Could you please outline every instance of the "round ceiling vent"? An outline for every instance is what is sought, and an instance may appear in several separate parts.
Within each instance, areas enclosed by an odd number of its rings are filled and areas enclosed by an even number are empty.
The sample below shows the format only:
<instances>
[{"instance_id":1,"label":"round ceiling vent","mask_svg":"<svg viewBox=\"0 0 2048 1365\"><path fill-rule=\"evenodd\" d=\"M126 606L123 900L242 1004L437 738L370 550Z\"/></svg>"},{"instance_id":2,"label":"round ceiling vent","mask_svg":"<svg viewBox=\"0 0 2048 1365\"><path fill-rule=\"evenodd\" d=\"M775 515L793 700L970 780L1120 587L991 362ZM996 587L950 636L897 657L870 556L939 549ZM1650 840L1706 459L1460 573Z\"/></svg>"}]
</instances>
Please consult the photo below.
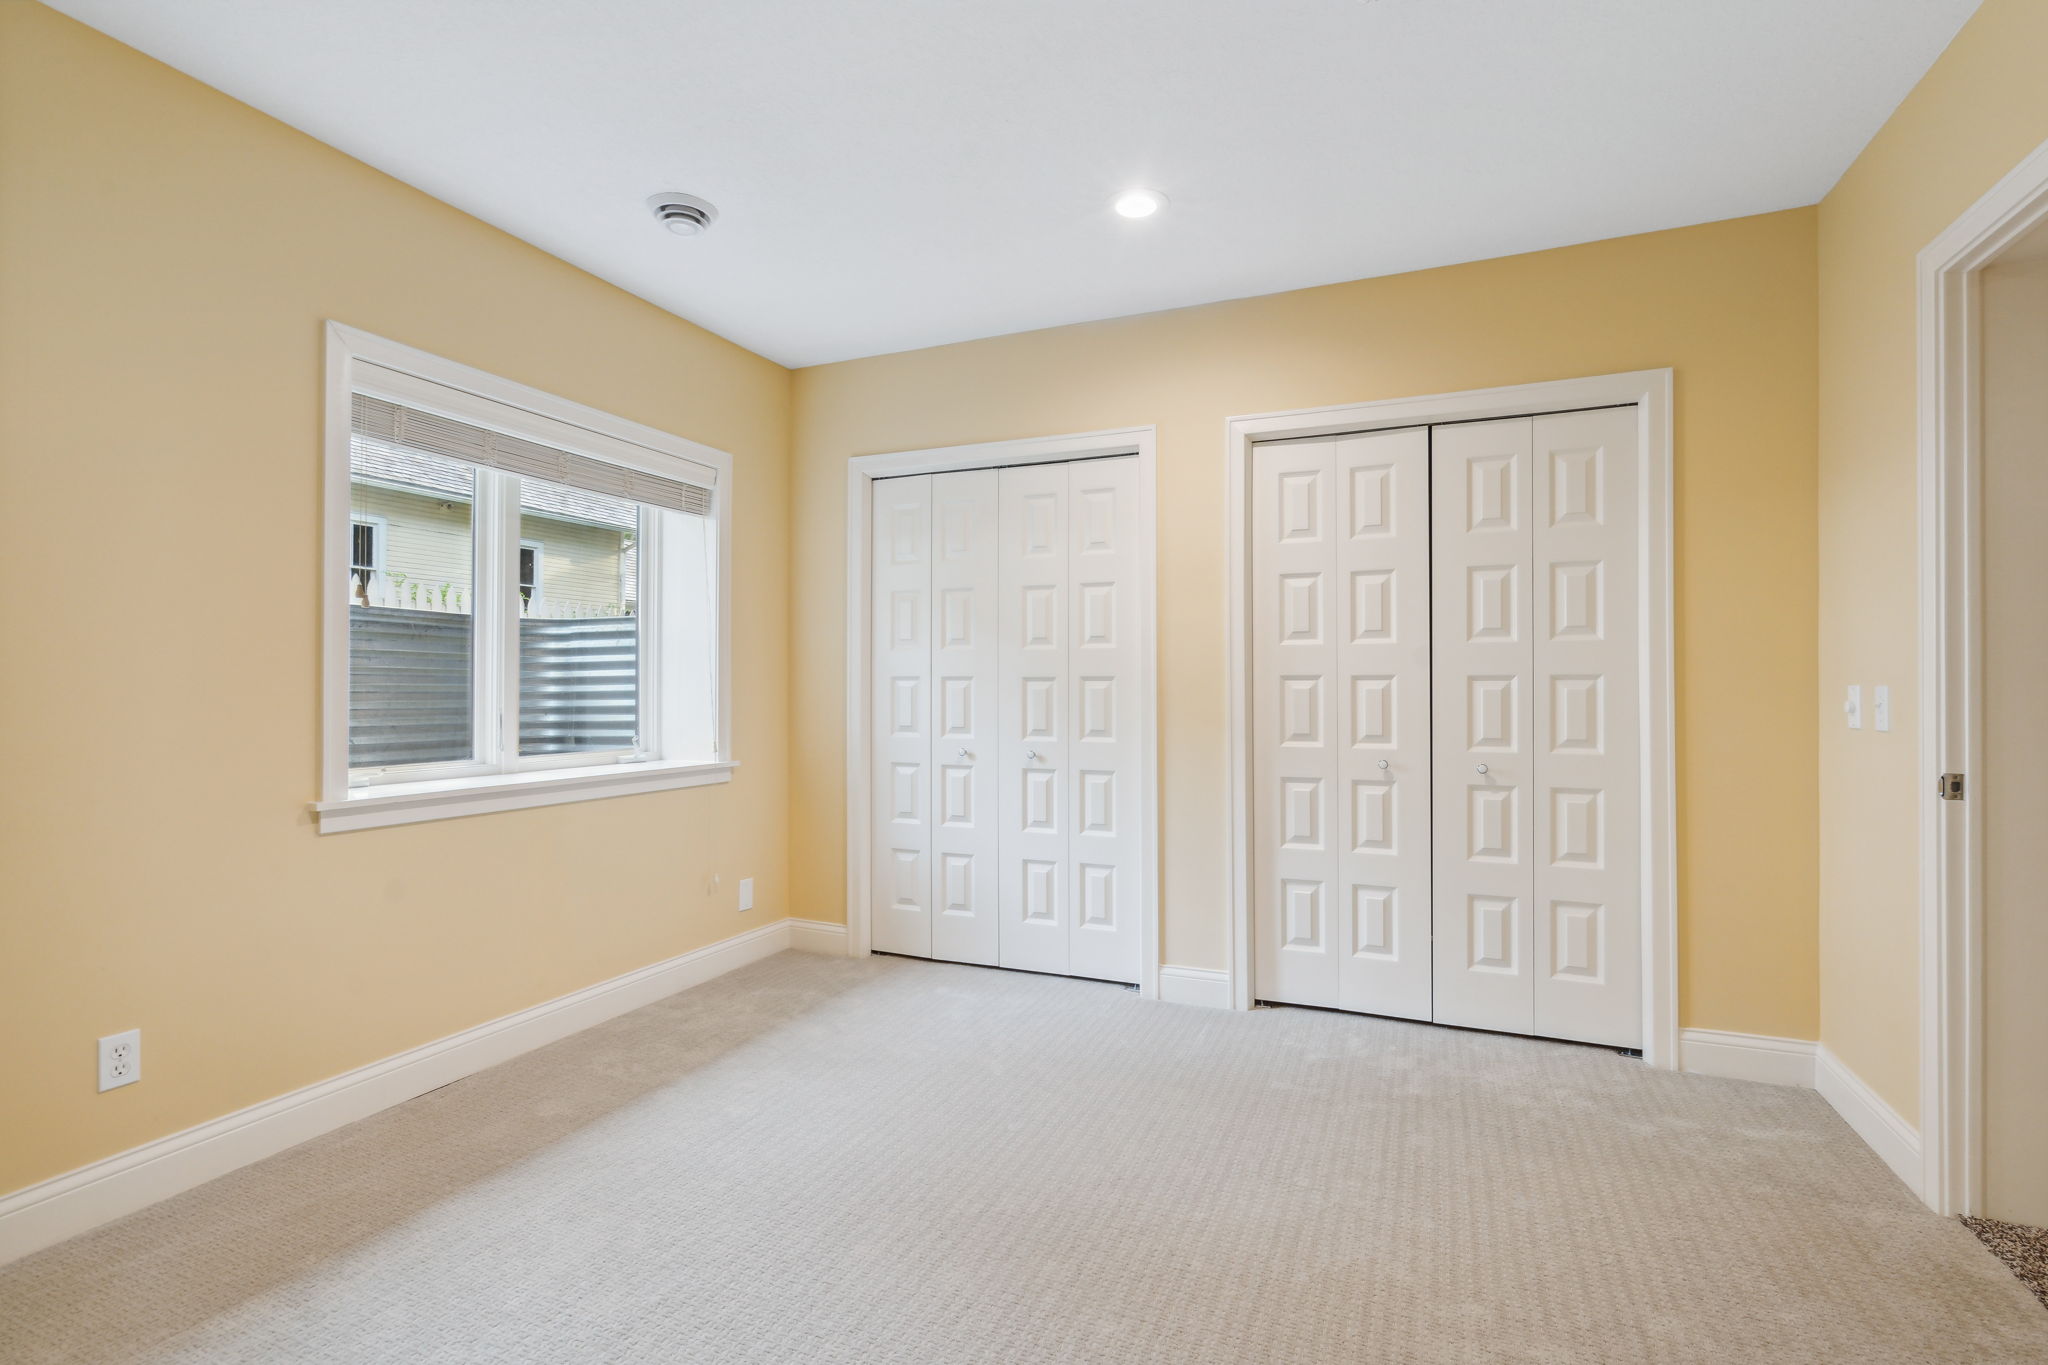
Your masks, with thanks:
<instances>
[{"instance_id":1,"label":"round ceiling vent","mask_svg":"<svg viewBox=\"0 0 2048 1365\"><path fill-rule=\"evenodd\" d=\"M692 195L676 192L664 192L651 196L648 202L655 216L670 232L684 236L698 235L708 230L717 218L717 209L706 200Z\"/></svg>"}]
</instances>

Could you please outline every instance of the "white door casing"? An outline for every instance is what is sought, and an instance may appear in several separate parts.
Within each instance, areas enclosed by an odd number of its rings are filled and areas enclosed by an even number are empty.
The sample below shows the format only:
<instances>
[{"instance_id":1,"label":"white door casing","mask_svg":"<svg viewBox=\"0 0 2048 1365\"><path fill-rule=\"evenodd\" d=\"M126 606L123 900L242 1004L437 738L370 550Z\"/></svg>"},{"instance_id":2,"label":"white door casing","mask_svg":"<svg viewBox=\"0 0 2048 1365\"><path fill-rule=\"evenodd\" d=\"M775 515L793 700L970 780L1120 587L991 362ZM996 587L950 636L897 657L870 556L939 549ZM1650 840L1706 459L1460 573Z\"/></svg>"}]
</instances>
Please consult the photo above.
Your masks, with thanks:
<instances>
[{"instance_id":1,"label":"white door casing","mask_svg":"<svg viewBox=\"0 0 2048 1365\"><path fill-rule=\"evenodd\" d=\"M1426 430L1417 428L1266 445L1255 451L1253 511L1255 769L1259 998L1423 1019L1430 1018L1428 447Z\"/></svg>"},{"instance_id":2,"label":"white door casing","mask_svg":"<svg viewBox=\"0 0 2048 1365\"><path fill-rule=\"evenodd\" d=\"M914 476L877 483L874 491L871 577L873 582L871 723L874 749L870 773L872 944L877 951L928 957L932 952L931 695L931 476Z\"/></svg>"},{"instance_id":3,"label":"white door casing","mask_svg":"<svg viewBox=\"0 0 2048 1365\"><path fill-rule=\"evenodd\" d=\"M1540 415L1533 420L1532 476L1535 531L1534 647L1535 882L1533 950L1534 1033L1639 1048L1642 1038L1639 960L1642 928L1638 733L1637 420L1631 408Z\"/></svg>"},{"instance_id":4,"label":"white door casing","mask_svg":"<svg viewBox=\"0 0 2048 1365\"><path fill-rule=\"evenodd\" d=\"M1065 465L1040 465L1000 471L1000 706L999 962L1004 967L1055 973L1068 972L1070 924L1068 861L1072 797L1071 764L1068 744L1071 677L1068 660L1069 558L1067 471Z\"/></svg>"},{"instance_id":5,"label":"white door casing","mask_svg":"<svg viewBox=\"0 0 2048 1365\"><path fill-rule=\"evenodd\" d=\"M1434 764L1435 1018L1442 1023L1529 1034L1534 1028L1531 939L1534 886L1529 810L1533 791L1531 688L1533 595L1531 424L1527 418L1439 427L1432 431L1432 496Z\"/></svg>"},{"instance_id":6,"label":"white door casing","mask_svg":"<svg viewBox=\"0 0 2048 1365\"><path fill-rule=\"evenodd\" d=\"M998 680L1001 653L998 626L998 470L979 469L931 475L933 743L931 957L993 966L998 960L998 887L999 771Z\"/></svg>"},{"instance_id":7,"label":"white door casing","mask_svg":"<svg viewBox=\"0 0 2048 1365\"><path fill-rule=\"evenodd\" d=\"M1069 844L1066 862L1070 919L1068 970L1074 975L1136 983L1140 980L1142 897L1138 872L1143 860L1143 675L1138 461L1124 456L1056 465L1067 477L1068 567L1068 666ZM1006 481L1025 471L1001 470Z\"/></svg>"}]
</instances>

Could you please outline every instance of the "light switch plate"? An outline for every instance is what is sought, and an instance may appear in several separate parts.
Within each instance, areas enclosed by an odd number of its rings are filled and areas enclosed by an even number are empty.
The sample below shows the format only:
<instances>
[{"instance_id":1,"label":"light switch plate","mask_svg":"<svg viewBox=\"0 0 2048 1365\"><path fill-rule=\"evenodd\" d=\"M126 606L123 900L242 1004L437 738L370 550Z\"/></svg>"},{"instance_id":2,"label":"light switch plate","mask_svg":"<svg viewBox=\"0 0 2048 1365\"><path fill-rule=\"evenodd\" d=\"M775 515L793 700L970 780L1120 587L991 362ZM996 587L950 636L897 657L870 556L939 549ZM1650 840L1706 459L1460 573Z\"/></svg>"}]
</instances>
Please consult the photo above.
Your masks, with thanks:
<instances>
[{"instance_id":1,"label":"light switch plate","mask_svg":"<svg viewBox=\"0 0 2048 1365\"><path fill-rule=\"evenodd\" d=\"M1851 729L1862 729L1862 690L1860 685L1852 684L1847 687L1843 709L1847 727Z\"/></svg>"},{"instance_id":2,"label":"light switch plate","mask_svg":"<svg viewBox=\"0 0 2048 1365\"><path fill-rule=\"evenodd\" d=\"M1887 732L1891 729L1889 707L1889 685L1877 685L1873 687L1872 710L1873 729L1880 732Z\"/></svg>"}]
</instances>

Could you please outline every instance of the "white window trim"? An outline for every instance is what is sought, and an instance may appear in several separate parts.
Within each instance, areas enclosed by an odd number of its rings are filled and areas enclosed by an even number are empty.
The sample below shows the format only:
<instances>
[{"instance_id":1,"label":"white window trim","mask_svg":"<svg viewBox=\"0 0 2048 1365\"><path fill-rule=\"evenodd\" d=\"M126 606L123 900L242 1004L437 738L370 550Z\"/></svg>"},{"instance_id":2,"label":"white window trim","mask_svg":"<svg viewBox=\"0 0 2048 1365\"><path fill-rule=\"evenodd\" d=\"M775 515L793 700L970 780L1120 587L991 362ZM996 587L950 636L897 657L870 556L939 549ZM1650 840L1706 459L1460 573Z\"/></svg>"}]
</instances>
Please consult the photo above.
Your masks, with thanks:
<instances>
[{"instance_id":1,"label":"white window trim","mask_svg":"<svg viewBox=\"0 0 2048 1365\"><path fill-rule=\"evenodd\" d=\"M322 834L729 781L735 767L731 744L731 538L726 512L731 491L731 457L726 453L330 320L326 325L325 503L320 574L322 610L322 797L311 805ZM348 620L346 600L327 588L349 573L352 558L350 496L351 394L423 383L440 387L441 409L475 404L470 414L502 428L507 407L518 412L530 438L573 448L658 475L712 485L718 668L714 685L715 757L708 761L621 762L615 753L596 763L351 787L347 751L348 703Z\"/></svg>"},{"instance_id":2,"label":"white window trim","mask_svg":"<svg viewBox=\"0 0 2048 1365\"><path fill-rule=\"evenodd\" d=\"M357 525L368 526L373 532L373 549L372 562L368 567L375 573L384 573L387 564L389 527L387 518L379 514L351 512L350 517L350 542L348 549L351 573L361 566L354 565L353 546L353 527Z\"/></svg>"}]
</instances>

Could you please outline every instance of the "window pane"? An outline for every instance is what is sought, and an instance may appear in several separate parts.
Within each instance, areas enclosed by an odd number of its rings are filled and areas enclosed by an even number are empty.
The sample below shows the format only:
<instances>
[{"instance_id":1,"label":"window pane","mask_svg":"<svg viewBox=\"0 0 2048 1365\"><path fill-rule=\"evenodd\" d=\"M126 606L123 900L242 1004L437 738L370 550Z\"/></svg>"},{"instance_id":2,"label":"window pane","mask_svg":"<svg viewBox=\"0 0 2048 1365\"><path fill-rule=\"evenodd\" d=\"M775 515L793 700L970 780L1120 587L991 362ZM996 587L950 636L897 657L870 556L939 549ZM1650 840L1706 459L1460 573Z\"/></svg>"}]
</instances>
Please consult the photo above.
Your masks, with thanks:
<instances>
[{"instance_id":1,"label":"window pane","mask_svg":"<svg viewBox=\"0 0 2048 1365\"><path fill-rule=\"evenodd\" d=\"M519 751L522 756L633 749L639 726L640 661L638 549L641 537L641 509L635 503L535 479L520 479L521 590Z\"/></svg>"},{"instance_id":2,"label":"window pane","mask_svg":"<svg viewBox=\"0 0 2048 1365\"><path fill-rule=\"evenodd\" d=\"M474 759L472 710L475 470L462 463L414 453L359 437L351 446L352 563L343 587L350 601L349 663L350 693L349 760L351 770Z\"/></svg>"}]
</instances>

